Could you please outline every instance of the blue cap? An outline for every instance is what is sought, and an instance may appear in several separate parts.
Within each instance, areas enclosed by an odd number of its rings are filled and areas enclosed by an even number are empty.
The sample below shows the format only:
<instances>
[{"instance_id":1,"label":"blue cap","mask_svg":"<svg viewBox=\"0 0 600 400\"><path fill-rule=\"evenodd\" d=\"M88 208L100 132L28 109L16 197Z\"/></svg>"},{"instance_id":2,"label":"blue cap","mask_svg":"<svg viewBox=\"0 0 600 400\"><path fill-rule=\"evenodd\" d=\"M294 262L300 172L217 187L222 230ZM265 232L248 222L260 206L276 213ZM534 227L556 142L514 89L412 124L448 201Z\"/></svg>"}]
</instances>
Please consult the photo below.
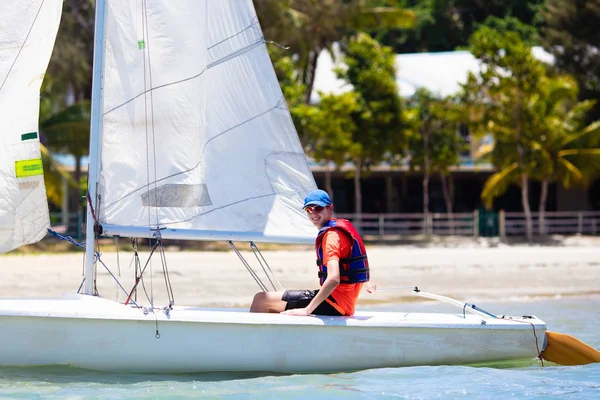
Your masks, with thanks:
<instances>
[{"instance_id":1,"label":"blue cap","mask_svg":"<svg viewBox=\"0 0 600 400\"><path fill-rule=\"evenodd\" d=\"M317 189L308 194L305 199L303 208L316 205L325 207L325 206L333 204L327 192L323 191L324 190Z\"/></svg>"}]
</instances>

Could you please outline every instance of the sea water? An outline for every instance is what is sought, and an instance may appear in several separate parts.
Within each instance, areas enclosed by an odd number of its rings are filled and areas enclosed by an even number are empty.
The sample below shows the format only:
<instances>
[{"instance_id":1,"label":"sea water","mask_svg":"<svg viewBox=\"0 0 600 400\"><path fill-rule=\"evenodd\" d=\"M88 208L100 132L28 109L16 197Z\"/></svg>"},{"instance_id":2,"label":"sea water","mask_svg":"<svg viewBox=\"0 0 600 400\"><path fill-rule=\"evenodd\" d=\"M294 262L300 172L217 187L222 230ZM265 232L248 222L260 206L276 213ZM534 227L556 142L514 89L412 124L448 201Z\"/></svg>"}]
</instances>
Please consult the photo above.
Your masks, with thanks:
<instances>
[{"instance_id":1,"label":"sea water","mask_svg":"<svg viewBox=\"0 0 600 400\"><path fill-rule=\"evenodd\" d=\"M567 367L546 364L542 366L536 359L516 362L490 364L483 366L434 366L376 369L350 373L281 375L277 374L217 373L191 374L144 374L104 373L66 367L0 368L0 398L31 399L185 399L199 398L222 399L363 399L397 398L404 399L504 399L510 398L545 399L600 399L600 363L583 366ZM574 336L596 348L600 348L600 297L508 301L504 302L477 302L478 306L495 314L518 315L535 315L546 322L549 330ZM390 304L369 309L390 311L455 312L452 308L446 308L438 303Z\"/></svg>"}]
</instances>

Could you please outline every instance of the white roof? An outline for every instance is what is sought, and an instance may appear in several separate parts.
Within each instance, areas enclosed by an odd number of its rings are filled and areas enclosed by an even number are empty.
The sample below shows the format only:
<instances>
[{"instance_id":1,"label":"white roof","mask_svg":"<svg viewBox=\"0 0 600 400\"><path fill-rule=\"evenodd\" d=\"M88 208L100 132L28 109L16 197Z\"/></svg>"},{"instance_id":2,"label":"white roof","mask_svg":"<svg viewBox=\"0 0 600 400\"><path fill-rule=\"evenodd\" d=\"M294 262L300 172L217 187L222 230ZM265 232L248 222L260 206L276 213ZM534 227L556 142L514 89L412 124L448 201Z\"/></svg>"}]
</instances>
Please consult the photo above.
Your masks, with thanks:
<instances>
[{"instance_id":1,"label":"white roof","mask_svg":"<svg viewBox=\"0 0 600 400\"><path fill-rule=\"evenodd\" d=\"M457 93L460 89L460 84L465 82L469 72L477 72L481 69L479 61L468 51L452 51L452 52L418 53L399 54L394 58L397 70L396 79L402 97L411 97L418 88L425 88L437 95L443 97ZM314 85L311 101L317 102L319 98L318 92L338 94L351 90L351 85L347 84L342 80L338 79L333 71L334 67L343 66L338 48L334 46L337 62L333 61L330 52L324 51L319 55ZM532 47L535 58L547 63L553 63L554 57L539 47Z\"/></svg>"}]
</instances>

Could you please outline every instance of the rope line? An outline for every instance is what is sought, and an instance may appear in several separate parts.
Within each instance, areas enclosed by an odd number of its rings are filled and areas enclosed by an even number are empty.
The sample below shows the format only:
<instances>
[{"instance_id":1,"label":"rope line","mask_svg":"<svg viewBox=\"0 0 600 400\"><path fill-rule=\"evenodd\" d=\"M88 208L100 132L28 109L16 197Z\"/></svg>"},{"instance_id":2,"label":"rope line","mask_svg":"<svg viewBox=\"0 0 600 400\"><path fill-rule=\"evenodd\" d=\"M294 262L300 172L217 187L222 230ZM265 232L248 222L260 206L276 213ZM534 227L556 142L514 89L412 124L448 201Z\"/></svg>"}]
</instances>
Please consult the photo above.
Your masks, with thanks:
<instances>
[{"instance_id":1,"label":"rope line","mask_svg":"<svg viewBox=\"0 0 600 400\"><path fill-rule=\"evenodd\" d=\"M262 268L267 278L275 291L279 290L283 290L282 286L278 280L262 254L254 242L250 242L250 246L254 254ZM274 279L277 284L277 287L273 281ZM273 277L273 280L270 278Z\"/></svg>"},{"instance_id":2,"label":"rope line","mask_svg":"<svg viewBox=\"0 0 600 400\"><path fill-rule=\"evenodd\" d=\"M270 292L267 288L243 256L239 251L232 241L229 241L228 243L237 255L244 265L257 284L258 284L260 289L264 292Z\"/></svg>"},{"instance_id":3,"label":"rope line","mask_svg":"<svg viewBox=\"0 0 600 400\"><path fill-rule=\"evenodd\" d=\"M102 261L101 257L101 253L95 250L94 255L94 262L98 262L103 265L109 274L115 281L125 294L127 295L128 293L121 284L114 274L110 270L106 264ZM85 250L86 246L81 243L76 242L71 236L64 236L49 228L46 230L53 236L60 240L67 241ZM85 277L77 290L77 293L80 293L85 281ZM140 307L134 302L132 303L137 307Z\"/></svg>"}]
</instances>

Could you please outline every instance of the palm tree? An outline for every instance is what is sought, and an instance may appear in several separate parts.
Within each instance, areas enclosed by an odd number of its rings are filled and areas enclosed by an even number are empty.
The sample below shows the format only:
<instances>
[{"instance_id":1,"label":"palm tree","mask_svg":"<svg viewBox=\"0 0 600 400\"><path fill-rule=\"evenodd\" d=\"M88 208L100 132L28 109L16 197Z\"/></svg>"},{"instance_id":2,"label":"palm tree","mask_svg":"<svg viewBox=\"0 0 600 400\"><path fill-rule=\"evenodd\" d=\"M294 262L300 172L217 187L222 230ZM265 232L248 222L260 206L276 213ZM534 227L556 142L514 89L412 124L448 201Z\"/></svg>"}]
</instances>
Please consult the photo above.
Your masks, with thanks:
<instances>
[{"instance_id":1,"label":"palm tree","mask_svg":"<svg viewBox=\"0 0 600 400\"><path fill-rule=\"evenodd\" d=\"M530 240L533 232L528 188L531 165L527 145L533 131L531 118L530 99L539 93L540 81L546 74L546 67L533 56L532 52L517 32L506 31L502 32L483 26L470 39L470 51L486 66L478 75L470 74L464 88L468 103L473 110L474 122L477 131L487 134L492 133L499 148L494 150L494 165L501 171L492 176L485 185L482 195L484 202L497 185L507 181L518 182L521 188L521 201L526 221L526 237Z\"/></svg>"},{"instance_id":2,"label":"palm tree","mask_svg":"<svg viewBox=\"0 0 600 400\"><path fill-rule=\"evenodd\" d=\"M539 235L545 234L545 213L549 183L558 182L567 189L574 184L588 184L600 168L600 120L585 126L585 114L595 105L591 100L572 104L577 95L577 87L573 80L567 77L544 78L540 87L540 93L532 98L527 107L531 122L524 136L524 163L521 167L514 154L514 144L505 142L496 143L493 149L481 156L497 160L503 160L506 164L500 171L494 174L487 180L481 195L483 201L489 208L495 197L502 195L510 185L519 182L519 177L524 173L542 183L539 210Z\"/></svg>"},{"instance_id":3,"label":"palm tree","mask_svg":"<svg viewBox=\"0 0 600 400\"><path fill-rule=\"evenodd\" d=\"M67 193L63 193L63 180L65 180L70 188L74 189L79 187L72 174L55 158L44 144L40 144L44 173L44 179L47 198L49 202L58 207L62 206L63 198Z\"/></svg>"},{"instance_id":4,"label":"palm tree","mask_svg":"<svg viewBox=\"0 0 600 400\"><path fill-rule=\"evenodd\" d=\"M549 182L559 182L563 187L568 188L575 184L588 185L593 177L600 169L600 120L586 126L585 119L587 114L595 106L595 101L585 101L573 104L578 94L578 89L574 79L567 77L559 77L554 79L549 79L544 83L541 95L535 99L533 106L539 125L544 130L537 140L532 140L531 145L534 155L539 161L535 164L539 167L534 177L542 182L539 210L539 235L545 234L545 213Z\"/></svg>"},{"instance_id":5,"label":"palm tree","mask_svg":"<svg viewBox=\"0 0 600 400\"><path fill-rule=\"evenodd\" d=\"M81 160L83 156L87 155L89 140L90 112L90 104L88 99L74 104L59 111L46 116L42 115L40 126L42 141L51 152L60 154L73 155L75 158L75 168L74 179L77 184L72 196L78 213L81 208L79 185L81 181Z\"/></svg>"}]
</instances>

